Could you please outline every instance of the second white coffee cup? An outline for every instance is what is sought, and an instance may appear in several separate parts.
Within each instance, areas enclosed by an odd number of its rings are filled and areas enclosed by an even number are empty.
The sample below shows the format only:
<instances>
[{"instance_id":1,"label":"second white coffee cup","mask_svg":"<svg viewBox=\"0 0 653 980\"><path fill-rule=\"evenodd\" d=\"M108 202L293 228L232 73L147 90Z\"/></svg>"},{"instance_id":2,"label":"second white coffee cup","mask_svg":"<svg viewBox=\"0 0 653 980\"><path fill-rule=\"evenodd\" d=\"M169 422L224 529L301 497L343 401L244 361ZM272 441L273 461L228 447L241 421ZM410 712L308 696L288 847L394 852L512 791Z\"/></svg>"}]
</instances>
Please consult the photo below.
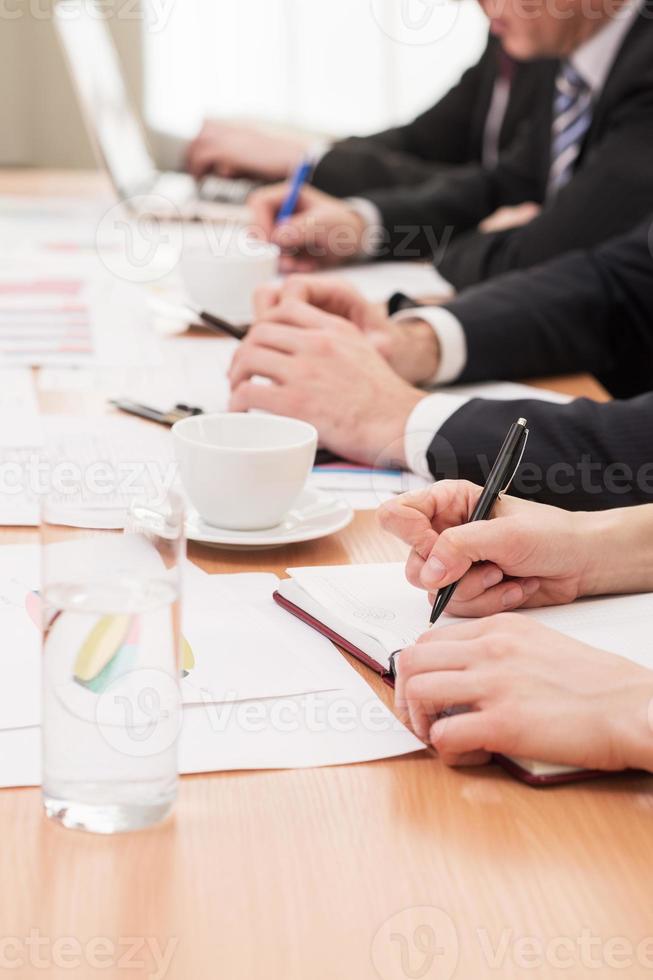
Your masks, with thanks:
<instances>
[{"instance_id":1,"label":"second white coffee cup","mask_svg":"<svg viewBox=\"0 0 653 980\"><path fill-rule=\"evenodd\" d=\"M214 526L232 530L263 530L279 525L304 488L314 462L319 434L314 427L301 421L276 416L234 413L198 416L178 422L172 429L175 452L179 465L182 484L192 504L206 522Z\"/></svg>"},{"instance_id":2,"label":"second white coffee cup","mask_svg":"<svg viewBox=\"0 0 653 980\"><path fill-rule=\"evenodd\" d=\"M277 246L251 238L241 229L222 229L220 236L212 236L206 228L200 228L186 234L180 258L180 272L188 298L194 307L227 319L238 325L251 323L253 315L252 301L255 291L258 287L273 279L277 272L280 251Z\"/></svg>"}]
</instances>

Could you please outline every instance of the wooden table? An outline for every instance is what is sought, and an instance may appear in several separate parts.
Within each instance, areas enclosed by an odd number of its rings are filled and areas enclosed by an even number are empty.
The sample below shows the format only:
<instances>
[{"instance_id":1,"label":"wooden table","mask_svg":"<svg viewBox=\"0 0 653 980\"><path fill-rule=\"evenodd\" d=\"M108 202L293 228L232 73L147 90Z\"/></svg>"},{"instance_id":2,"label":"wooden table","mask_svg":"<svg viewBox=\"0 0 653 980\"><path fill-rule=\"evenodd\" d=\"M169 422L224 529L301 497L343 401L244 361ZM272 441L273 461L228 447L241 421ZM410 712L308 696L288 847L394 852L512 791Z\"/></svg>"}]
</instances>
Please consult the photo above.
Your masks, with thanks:
<instances>
[{"instance_id":1,"label":"wooden table","mask_svg":"<svg viewBox=\"0 0 653 980\"><path fill-rule=\"evenodd\" d=\"M648 777L608 779L545 791L524 788L496 769L452 772L424 752L403 759L329 769L233 773L184 778L174 818L150 832L107 839L65 831L43 819L38 790L0 792L0 970L16 977L88 978L93 977L252 980L299 980L436 978L442 980L479 980L486 977L605 977L621 964L620 976L647 977L653 964L653 943L635 948L653 932L653 900L648 863L653 857L653 783ZM269 571L281 574L287 565L402 560L405 549L377 528L373 514L358 514L351 528L325 541L250 556L191 547L191 557L208 572ZM0 177L0 192L98 192L97 178L15 173ZM567 379L556 388L594 397L607 397L592 379ZM158 969L154 950L167 950L172 956L167 968ZM379 695L389 702L386 687L360 668ZM3 531L3 542L15 541L21 533ZM44 409L62 408L61 402L47 399Z\"/></svg>"}]
</instances>

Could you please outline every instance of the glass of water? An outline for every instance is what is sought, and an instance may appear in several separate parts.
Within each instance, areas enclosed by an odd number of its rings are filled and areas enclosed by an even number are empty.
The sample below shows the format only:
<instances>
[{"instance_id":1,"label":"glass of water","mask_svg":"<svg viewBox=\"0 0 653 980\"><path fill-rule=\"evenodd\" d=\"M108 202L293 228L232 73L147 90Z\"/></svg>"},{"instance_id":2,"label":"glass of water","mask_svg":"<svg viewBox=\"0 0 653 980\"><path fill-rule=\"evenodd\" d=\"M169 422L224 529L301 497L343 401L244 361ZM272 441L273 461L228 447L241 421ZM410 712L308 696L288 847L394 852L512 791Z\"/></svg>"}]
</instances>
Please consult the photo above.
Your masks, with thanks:
<instances>
[{"instance_id":1,"label":"glass of water","mask_svg":"<svg viewBox=\"0 0 653 980\"><path fill-rule=\"evenodd\" d=\"M185 552L183 506L179 497L171 493L162 506L133 508L125 532L80 530L71 525L85 524L79 505L46 498L42 502L41 559L43 645L42 668L42 720L43 796L46 815L65 826L104 834L144 828L164 818L174 805L177 789L177 742L182 723L180 685L180 596L181 564Z\"/></svg>"}]
</instances>

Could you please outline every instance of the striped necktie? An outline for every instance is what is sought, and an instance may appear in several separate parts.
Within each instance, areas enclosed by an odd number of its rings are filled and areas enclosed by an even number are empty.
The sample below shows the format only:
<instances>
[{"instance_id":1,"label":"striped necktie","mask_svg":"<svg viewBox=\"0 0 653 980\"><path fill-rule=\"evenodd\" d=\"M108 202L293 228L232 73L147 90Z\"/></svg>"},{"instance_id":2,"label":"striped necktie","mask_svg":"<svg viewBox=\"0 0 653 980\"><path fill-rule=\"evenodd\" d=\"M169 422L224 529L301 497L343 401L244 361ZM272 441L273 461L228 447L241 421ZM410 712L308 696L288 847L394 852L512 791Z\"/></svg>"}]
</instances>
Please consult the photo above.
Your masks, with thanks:
<instances>
[{"instance_id":1,"label":"striped necktie","mask_svg":"<svg viewBox=\"0 0 653 980\"><path fill-rule=\"evenodd\" d=\"M571 180L586 135L591 125L593 112L592 93L588 85L571 64L565 62L556 80L556 93L554 102L551 167L549 177L549 194L554 195Z\"/></svg>"}]
</instances>

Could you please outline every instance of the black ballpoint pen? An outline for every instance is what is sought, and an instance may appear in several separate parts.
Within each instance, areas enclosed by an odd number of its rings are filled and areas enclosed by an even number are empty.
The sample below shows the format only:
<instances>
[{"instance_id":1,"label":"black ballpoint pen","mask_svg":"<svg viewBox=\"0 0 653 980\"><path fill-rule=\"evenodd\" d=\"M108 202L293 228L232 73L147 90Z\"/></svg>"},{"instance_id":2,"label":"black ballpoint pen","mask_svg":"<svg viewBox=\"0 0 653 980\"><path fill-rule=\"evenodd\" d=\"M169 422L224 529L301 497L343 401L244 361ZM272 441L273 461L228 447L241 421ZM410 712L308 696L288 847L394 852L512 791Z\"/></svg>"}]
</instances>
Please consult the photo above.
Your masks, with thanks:
<instances>
[{"instance_id":1,"label":"black ballpoint pen","mask_svg":"<svg viewBox=\"0 0 653 980\"><path fill-rule=\"evenodd\" d=\"M111 399L108 403L119 410L130 415L149 420L166 426L171 427L177 422L193 416L204 414L201 408L182 404L178 404L168 411L164 411L127 399Z\"/></svg>"},{"instance_id":2,"label":"black ballpoint pen","mask_svg":"<svg viewBox=\"0 0 653 980\"><path fill-rule=\"evenodd\" d=\"M506 492L515 476L521 462L529 434L526 419L521 418L511 426L476 506L469 520L472 523L488 519L501 494ZM433 625L443 613L455 592L458 581L438 591L431 615L430 624Z\"/></svg>"},{"instance_id":3,"label":"black ballpoint pen","mask_svg":"<svg viewBox=\"0 0 653 980\"><path fill-rule=\"evenodd\" d=\"M216 331L224 333L237 340L242 340L246 337L249 327L247 326L239 327L222 318L203 310L193 307L188 307L192 314L200 319L203 324Z\"/></svg>"}]
</instances>

